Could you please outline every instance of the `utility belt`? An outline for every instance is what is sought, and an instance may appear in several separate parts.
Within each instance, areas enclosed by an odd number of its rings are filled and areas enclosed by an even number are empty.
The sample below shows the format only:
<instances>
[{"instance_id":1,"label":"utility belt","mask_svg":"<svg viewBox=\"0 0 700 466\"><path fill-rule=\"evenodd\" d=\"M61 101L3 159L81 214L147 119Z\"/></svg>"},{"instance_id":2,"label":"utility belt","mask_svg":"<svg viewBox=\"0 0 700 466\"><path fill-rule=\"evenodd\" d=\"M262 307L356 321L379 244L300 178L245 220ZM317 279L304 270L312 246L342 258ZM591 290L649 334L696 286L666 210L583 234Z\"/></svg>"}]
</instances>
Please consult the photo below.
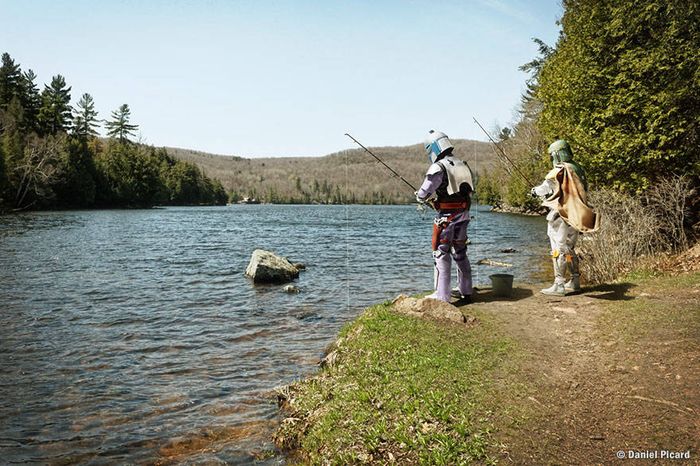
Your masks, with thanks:
<instances>
[{"instance_id":1,"label":"utility belt","mask_svg":"<svg viewBox=\"0 0 700 466\"><path fill-rule=\"evenodd\" d=\"M437 211L444 212L451 212L468 210L471 204L467 201L452 201L442 202L438 201L434 203Z\"/></svg>"}]
</instances>

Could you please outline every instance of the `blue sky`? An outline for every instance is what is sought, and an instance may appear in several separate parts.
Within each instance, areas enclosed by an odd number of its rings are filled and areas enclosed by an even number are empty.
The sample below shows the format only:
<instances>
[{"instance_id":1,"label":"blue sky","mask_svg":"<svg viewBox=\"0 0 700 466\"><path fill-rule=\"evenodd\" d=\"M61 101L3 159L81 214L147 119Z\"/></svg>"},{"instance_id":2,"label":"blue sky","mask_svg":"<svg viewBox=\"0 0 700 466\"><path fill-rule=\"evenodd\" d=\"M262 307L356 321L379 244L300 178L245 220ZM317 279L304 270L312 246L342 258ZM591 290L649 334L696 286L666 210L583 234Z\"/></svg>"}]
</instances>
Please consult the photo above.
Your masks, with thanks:
<instances>
[{"instance_id":1,"label":"blue sky","mask_svg":"<svg viewBox=\"0 0 700 466\"><path fill-rule=\"evenodd\" d=\"M353 146L343 133L350 132L367 145L404 145L420 142L429 128L439 129L456 138L485 139L471 120L476 115L488 128L512 122L526 76L516 68L535 57L537 50L530 38L537 37L552 45L558 34L557 20L562 11L559 1L491 0L438 1L266 1L262 0L196 1L0 1L0 15L4 18L0 36L0 51L7 51L24 69L33 68L41 86L57 73L66 76L75 103L85 91L92 95L103 119L122 103L128 103L145 142L248 157L322 155Z\"/></svg>"}]
</instances>

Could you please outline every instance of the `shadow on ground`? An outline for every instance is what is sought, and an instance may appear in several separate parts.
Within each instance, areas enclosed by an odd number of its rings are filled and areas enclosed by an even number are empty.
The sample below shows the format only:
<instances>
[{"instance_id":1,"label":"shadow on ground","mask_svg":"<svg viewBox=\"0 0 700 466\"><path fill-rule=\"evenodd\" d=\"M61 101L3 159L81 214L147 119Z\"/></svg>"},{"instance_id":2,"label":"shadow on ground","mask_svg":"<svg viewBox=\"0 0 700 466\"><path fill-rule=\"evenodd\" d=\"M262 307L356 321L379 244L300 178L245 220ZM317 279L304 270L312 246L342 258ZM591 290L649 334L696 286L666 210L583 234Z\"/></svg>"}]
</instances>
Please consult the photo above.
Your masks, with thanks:
<instances>
[{"instance_id":1,"label":"shadow on ground","mask_svg":"<svg viewBox=\"0 0 700 466\"><path fill-rule=\"evenodd\" d=\"M533 290L526 288L519 288L513 288L511 296L507 297L494 295L492 288L481 288L475 291L472 298L475 303L486 303L498 301L502 301L513 302L528 298L533 296Z\"/></svg>"},{"instance_id":2,"label":"shadow on ground","mask_svg":"<svg viewBox=\"0 0 700 466\"><path fill-rule=\"evenodd\" d=\"M627 294L631 288L635 287L636 285L629 283L619 283L617 284L603 284L585 288L581 294L592 298L608 300L619 300L626 301L635 299L635 297Z\"/></svg>"}]
</instances>

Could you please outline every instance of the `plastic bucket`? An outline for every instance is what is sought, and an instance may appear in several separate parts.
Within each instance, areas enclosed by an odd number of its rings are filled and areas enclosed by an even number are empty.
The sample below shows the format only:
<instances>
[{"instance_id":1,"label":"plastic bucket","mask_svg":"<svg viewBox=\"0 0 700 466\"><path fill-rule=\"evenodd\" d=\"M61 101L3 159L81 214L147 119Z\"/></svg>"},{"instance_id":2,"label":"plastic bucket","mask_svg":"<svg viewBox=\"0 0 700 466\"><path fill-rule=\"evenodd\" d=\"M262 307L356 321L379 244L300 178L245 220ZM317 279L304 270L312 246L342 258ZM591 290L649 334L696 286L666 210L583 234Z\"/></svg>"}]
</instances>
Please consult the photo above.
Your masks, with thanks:
<instances>
[{"instance_id":1,"label":"plastic bucket","mask_svg":"<svg viewBox=\"0 0 700 466\"><path fill-rule=\"evenodd\" d=\"M494 274L489 276L491 280L492 284L492 291L494 296L510 297L512 293L512 288L513 280L514 276L510 274Z\"/></svg>"}]
</instances>

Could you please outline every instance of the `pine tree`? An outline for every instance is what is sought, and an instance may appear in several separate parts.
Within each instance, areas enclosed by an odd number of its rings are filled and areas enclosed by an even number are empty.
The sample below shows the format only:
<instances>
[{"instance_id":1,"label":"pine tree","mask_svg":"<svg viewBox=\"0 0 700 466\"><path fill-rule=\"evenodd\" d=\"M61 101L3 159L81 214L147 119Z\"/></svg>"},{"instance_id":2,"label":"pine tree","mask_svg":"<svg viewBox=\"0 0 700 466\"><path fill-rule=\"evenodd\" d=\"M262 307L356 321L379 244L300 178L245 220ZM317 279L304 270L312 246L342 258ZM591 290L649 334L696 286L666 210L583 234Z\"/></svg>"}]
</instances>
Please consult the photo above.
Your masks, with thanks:
<instances>
[{"instance_id":1,"label":"pine tree","mask_svg":"<svg viewBox=\"0 0 700 466\"><path fill-rule=\"evenodd\" d=\"M116 110L112 112L112 121L107 121L105 124L108 136L116 138L123 143L129 141L128 136L134 136L134 132L138 129L138 125L129 124L130 116L130 110L127 104L123 104Z\"/></svg>"},{"instance_id":2,"label":"pine tree","mask_svg":"<svg viewBox=\"0 0 700 466\"><path fill-rule=\"evenodd\" d=\"M21 97L21 80L22 76L19 64L15 64L15 63L8 53L3 53L2 58L2 65L0 68L0 110L6 110L13 97Z\"/></svg>"},{"instance_id":3,"label":"pine tree","mask_svg":"<svg viewBox=\"0 0 700 466\"><path fill-rule=\"evenodd\" d=\"M41 95L42 105L39 114L39 124L41 131L45 134L56 134L60 132L66 132L70 127L72 116L70 103L71 95L70 96L71 87L66 87L64 76L58 75L53 77L51 84L46 86Z\"/></svg>"},{"instance_id":4,"label":"pine tree","mask_svg":"<svg viewBox=\"0 0 700 466\"><path fill-rule=\"evenodd\" d=\"M97 118L98 113L94 108L94 101L92 97L89 93L84 93L77 105L77 110L73 117L73 133L79 137L84 139L88 139L99 135L95 128L99 127L99 121Z\"/></svg>"},{"instance_id":5,"label":"pine tree","mask_svg":"<svg viewBox=\"0 0 700 466\"><path fill-rule=\"evenodd\" d=\"M21 161L23 154L25 143L24 134L22 130L24 126L24 111L18 97L14 96L11 100L6 110L2 111L2 123L3 132L0 141L5 160L4 164L10 184L14 184L14 173Z\"/></svg>"},{"instance_id":6,"label":"pine tree","mask_svg":"<svg viewBox=\"0 0 700 466\"><path fill-rule=\"evenodd\" d=\"M41 106L41 96L38 87L35 82L37 75L30 69L22 74L21 84L22 86L21 103L24 108L26 125L28 131L38 131L38 117Z\"/></svg>"}]
</instances>

